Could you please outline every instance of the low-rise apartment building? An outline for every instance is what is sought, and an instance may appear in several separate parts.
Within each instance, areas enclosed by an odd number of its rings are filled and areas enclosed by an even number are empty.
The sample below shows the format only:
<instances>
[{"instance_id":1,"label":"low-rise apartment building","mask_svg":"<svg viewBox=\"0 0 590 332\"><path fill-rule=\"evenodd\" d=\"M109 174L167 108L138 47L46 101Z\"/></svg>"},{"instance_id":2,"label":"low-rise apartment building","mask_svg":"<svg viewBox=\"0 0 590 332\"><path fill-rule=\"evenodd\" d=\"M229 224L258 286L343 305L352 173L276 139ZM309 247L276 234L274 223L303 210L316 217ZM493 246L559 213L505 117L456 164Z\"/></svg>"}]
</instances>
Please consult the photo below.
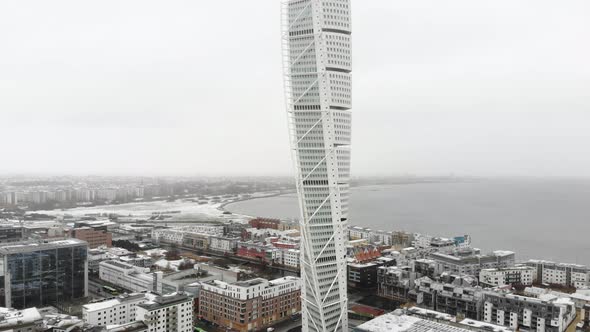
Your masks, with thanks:
<instances>
[{"instance_id":1,"label":"low-rise apartment building","mask_svg":"<svg viewBox=\"0 0 590 332\"><path fill-rule=\"evenodd\" d=\"M413 283L412 275L410 267L382 266L377 269L377 295L382 297L399 300L404 300L407 298L409 290L413 287L412 283Z\"/></svg>"},{"instance_id":2,"label":"low-rise apartment building","mask_svg":"<svg viewBox=\"0 0 590 332\"><path fill-rule=\"evenodd\" d=\"M430 278L434 278L438 276L436 268L437 265L435 261L430 259L416 259L411 262L413 266L413 270L420 278L425 276Z\"/></svg>"},{"instance_id":3,"label":"low-rise apartment building","mask_svg":"<svg viewBox=\"0 0 590 332\"><path fill-rule=\"evenodd\" d=\"M136 309L137 305L147 302L154 295L141 293L121 294L115 298L93 303L86 304L82 306L82 317L85 322L96 326L119 325L127 324L136 321Z\"/></svg>"},{"instance_id":4,"label":"low-rise apartment building","mask_svg":"<svg viewBox=\"0 0 590 332\"><path fill-rule=\"evenodd\" d=\"M209 240L209 250L225 254L235 254L237 247L237 243L241 239L234 237L211 236Z\"/></svg>"},{"instance_id":5,"label":"low-rise apartment building","mask_svg":"<svg viewBox=\"0 0 590 332\"><path fill-rule=\"evenodd\" d=\"M300 267L300 250L296 249L285 249L287 250L282 250L283 261L283 265L287 267L298 268Z\"/></svg>"},{"instance_id":6,"label":"low-rise apartment building","mask_svg":"<svg viewBox=\"0 0 590 332\"><path fill-rule=\"evenodd\" d=\"M576 316L576 311L574 303L569 298L561 298L549 294L543 295L538 298L534 298L516 295L508 293L490 292L484 292L483 321L509 327L514 330L531 330L539 332L564 332Z\"/></svg>"},{"instance_id":7,"label":"low-rise apartment building","mask_svg":"<svg viewBox=\"0 0 590 332\"><path fill-rule=\"evenodd\" d=\"M479 279L482 286L495 287L507 285L520 285L529 286L533 284L534 276L536 272L535 268L528 266L523 266L520 265L506 268L484 269L480 270Z\"/></svg>"},{"instance_id":8,"label":"low-rise apartment building","mask_svg":"<svg viewBox=\"0 0 590 332\"><path fill-rule=\"evenodd\" d=\"M144 322L147 326L149 332L192 332L193 328L193 299L187 295L181 294L168 294L170 295L157 296L146 302L137 305L136 310L136 320Z\"/></svg>"},{"instance_id":9,"label":"low-rise apartment building","mask_svg":"<svg viewBox=\"0 0 590 332\"><path fill-rule=\"evenodd\" d=\"M185 227L172 229L166 228L152 229L152 241L159 243L179 244L183 244L186 236L190 234L194 234L208 236L224 236L224 226L216 224L199 224Z\"/></svg>"},{"instance_id":10,"label":"low-rise apartment building","mask_svg":"<svg viewBox=\"0 0 590 332\"><path fill-rule=\"evenodd\" d=\"M355 263L349 263L347 267L348 275L347 282L349 287L369 289L377 287L377 270L380 264L372 263L367 263L363 264Z\"/></svg>"},{"instance_id":11,"label":"low-rise apartment building","mask_svg":"<svg viewBox=\"0 0 590 332\"><path fill-rule=\"evenodd\" d=\"M4 243L17 242L22 241L23 237L23 227L19 225L3 224L4 225L0 225L0 243Z\"/></svg>"},{"instance_id":12,"label":"low-rise apartment building","mask_svg":"<svg viewBox=\"0 0 590 332\"><path fill-rule=\"evenodd\" d=\"M201 250L206 251L204 250L209 250L210 243L210 239L211 235L202 233L194 233L184 233L182 243L183 246Z\"/></svg>"},{"instance_id":13,"label":"low-rise apartment building","mask_svg":"<svg viewBox=\"0 0 590 332\"><path fill-rule=\"evenodd\" d=\"M534 281L540 283L562 285L562 286L580 288L586 288L590 287L590 268L584 265L561 263L556 263L551 261L539 260L528 260L525 264L536 269L536 273L534 275Z\"/></svg>"},{"instance_id":14,"label":"low-rise apartment building","mask_svg":"<svg viewBox=\"0 0 590 332\"><path fill-rule=\"evenodd\" d=\"M378 284L378 267L384 267L395 266L396 263L394 259L387 257L380 257L375 260L368 263L360 263L348 262L347 269L348 275L347 280L348 287L368 289L376 288Z\"/></svg>"},{"instance_id":15,"label":"low-rise apartment building","mask_svg":"<svg viewBox=\"0 0 590 332\"><path fill-rule=\"evenodd\" d=\"M372 243L377 244L383 246L392 246L393 244L393 232L389 231L378 230L374 230L369 233L369 241Z\"/></svg>"},{"instance_id":16,"label":"low-rise apartment building","mask_svg":"<svg viewBox=\"0 0 590 332\"><path fill-rule=\"evenodd\" d=\"M515 253L510 251L503 251L499 250L485 255L480 254L479 249L467 248L463 248L455 250L451 253L444 253L436 252L431 254L430 258L436 262L436 268L438 273L446 272L458 275L466 275L479 276L481 269L500 268L505 268L514 266L515 260Z\"/></svg>"},{"instance_id":17,"label":"low-rise apartment building","mask_svg":"<svg viewBox=\"0 0 590 332\"><path fill-rule=\"evenodd\" d=\"M74 238L88 242L89 248L96 248L101 246L112 247L112 234L106 230L106 227L103 229L87 227L80 227L78 228L74 228L70 230L70 236Z\"/></svg>"},{"instance_id":18,"label":"low-rise apartment building","mask_svg":"<svg viewBox=\"0 0 590 332\"><path fill-rule=\"evenodd\" d=\"M269 244L265 244L260 242L254 242L250 241L246 242L241 241L237 243L237 249L236 254L237 256L262 262L270 264L270 263L274 263L280 254L280 250Z\"/></svg>"},{"instance_id":19,"label":"low-rise apartment building","mask_svg":"<svg viewBox=\"0 0 590 332\"><path fill-rule=\"evenodd\" d=\"M369 239L370 235L372 231L370 228L366 228L358 226L349 226L348 229L349 238L350 240Z\"/></svg>"},{"instance_id":20,"label":"low-rise apartment building","mask_svg":"<svg viewBox=\"0 0 590 332\"><path fill-rule=\"evenodd\" d=\"M458 284L436 282L427 277L416 280L417 304L422 307L427 308L451 315L477 320L481 320L481 311L483 300L482 289L463 284L458 279L454 282Z\"/></svg>"},{"instance_id":21,"label":"low-rise apartment building","mask_svg":"<svg viewBox=\"0 0 590 332\"><path fill-rule=\"evenodd\" d=\"M152 291L157 293L161 293L161 289L158 289L158 285L161 285L162 272L158 272L150 273L150 269L139 267L118 261L110 260L99 262L99 275L100 279L121 287L132 292L137 292Z\"/></svg>"},{"instance_id":22,"label":"low-rise apartment building","mask_svg":"<svg viewBox=\"0 0 590 332\"><path fill-rule=\"evenodd\" d=\"M280 219L264 218L259 217L257 218L252 219L248 222L251 227L258 229L274 229L278 230L281 223Z\"/></svg>"},{"instance_id":23,"label":"low-rise apartment building","mask_svg":"<svg viewBox=\"0 0 590 332\"><path fill-rule=\"evenodd\" d=\"M294 277L285 277L269 281L261 278L229 283L217 280L203 283L200 293L199 302L199 318L206 320L233 331L249 331L258 330L289 318L301 310L301 279Z\"/></svg>"}]
</instances>

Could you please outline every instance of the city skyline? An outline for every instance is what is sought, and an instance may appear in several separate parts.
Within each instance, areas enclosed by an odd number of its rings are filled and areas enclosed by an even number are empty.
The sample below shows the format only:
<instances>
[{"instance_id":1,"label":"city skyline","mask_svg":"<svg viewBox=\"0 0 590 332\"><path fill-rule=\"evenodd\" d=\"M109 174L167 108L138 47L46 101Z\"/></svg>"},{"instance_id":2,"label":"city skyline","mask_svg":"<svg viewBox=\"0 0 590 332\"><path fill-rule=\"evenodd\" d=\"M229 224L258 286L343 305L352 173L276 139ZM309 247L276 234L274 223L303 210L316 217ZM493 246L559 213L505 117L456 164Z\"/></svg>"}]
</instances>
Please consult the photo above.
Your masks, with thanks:
<instances>
[{"instance_id":1,"label":"city skyline","mask_svg":"<svg viewBox=\"0 0 590 332\"><path fill-rule=\"evenodd\" d=\"M6 2L0 6L0 23L4 31L14 31L2 36L0 58L3 74L0 80L1 131L15 142L5 141L0 173L207 175L288 175L291 166L283 110L280 53L276 46L281 34L276 28L280 1L265 1L254 7L240 0L212 4L204 11L198 3L185 2L161 7L157 2L104 2L99 5L59 0L51 3L36 2L33 10ZM468 1L398 3L384 0L353 3L356 40L355 106L364 110L355 115L355 157L351 166L355 175L419 174L577 176L590 176L590 157L582 152L590 139L587 85L590 81L588 44L578 42L590 33L586 1L572 1L557 8L547 1L476 3ZM237 40L234 27L217 23L223 20L248 29L248 36ZM381 154L377 161L376 146Z\"/></svg>"},{"instance_id":2,"label":"city skyline","mask_svg":"<svg viewBox=\"0 0 590 332\"><path fill-rule=\"evenodd\" d=\"M263 332L511 332L590 332L590 209L590 154L585 153L590 141L590 44L583 42L590 33L590 1L574 0L562 4L541 0L479 2L470 0L392 2L388 0L293 0L204 2L140 0L85 2L74 0L0 2L0 102L0 283L0 326L4 331L27 332Z\"/></svg>"}]
</instances>

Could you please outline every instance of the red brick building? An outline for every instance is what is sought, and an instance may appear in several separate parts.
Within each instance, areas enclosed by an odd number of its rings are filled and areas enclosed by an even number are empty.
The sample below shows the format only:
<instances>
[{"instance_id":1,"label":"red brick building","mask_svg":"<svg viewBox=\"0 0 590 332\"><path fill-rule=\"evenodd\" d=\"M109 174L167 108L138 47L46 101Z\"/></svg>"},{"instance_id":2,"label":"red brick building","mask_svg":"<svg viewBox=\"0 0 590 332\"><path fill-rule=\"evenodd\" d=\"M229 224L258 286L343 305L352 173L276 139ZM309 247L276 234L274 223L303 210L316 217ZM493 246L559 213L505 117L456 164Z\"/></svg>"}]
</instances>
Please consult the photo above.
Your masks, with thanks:
<instances>
[{"instance_id":1,"label":"red brick building","mask_svg":"<svg viewBox=\"0 0 590 332\"><path fill-rule=\"evenodd\" d=\"M267 228L274 229L279 229L279 224L280 226L281 222L279 219L263 218L258 217L249 221L249 224L253 227L259 229L263 229Z\"/></svg>"},{"instance_id":2,"label":"red brick building","mask_svg":"<svg viewBox=\"0 0 590 332\"><path fill-rule=\"evenodd\" d=\"M105 230L101 229L95 229L88 227L82 227L80 228L75 228L70 231L70 237L78 239L88 242L89 248L96 248L100 246L112 247L112 234Z\"/></svg>"},{"instance_id":3,"label":"red brick building","mask_svg":"<svg viewBox=\"0 0 590 332\"><path fill-rule=\"evenodd\" d=\"M268 247L261 244L255 243L239 242L237 246L237 256L269 262L272 261L272 253L270 252Z\"/></svg>"},{"instance_id":4,"label":"red brick building","mask_svg":"<svg viewBox=\"0 0 590 332\"><path fill-rule=\"evenodd\" d=\"M264 328L289 319L301 311L301 282L299 278L293 277L285 277L273 280L268 280L260 278L229 283L217 280L203 283L199 296L199 313L198 318L214 323L220 327L234 331L244 332L261 330Z\"/></svg>"},{"instance_id":5,"label":"red brick building","mask_svg":"<svg viewBox=\"0 0 590 332\"><path fill-rule=\"evenodd\" d=\"M275 238L271 239L271 242L274 247L284 249L296 249L300 246L296 243L293 243L280 241L280 239L278 238Z\"/></svg>"}]
</instances>

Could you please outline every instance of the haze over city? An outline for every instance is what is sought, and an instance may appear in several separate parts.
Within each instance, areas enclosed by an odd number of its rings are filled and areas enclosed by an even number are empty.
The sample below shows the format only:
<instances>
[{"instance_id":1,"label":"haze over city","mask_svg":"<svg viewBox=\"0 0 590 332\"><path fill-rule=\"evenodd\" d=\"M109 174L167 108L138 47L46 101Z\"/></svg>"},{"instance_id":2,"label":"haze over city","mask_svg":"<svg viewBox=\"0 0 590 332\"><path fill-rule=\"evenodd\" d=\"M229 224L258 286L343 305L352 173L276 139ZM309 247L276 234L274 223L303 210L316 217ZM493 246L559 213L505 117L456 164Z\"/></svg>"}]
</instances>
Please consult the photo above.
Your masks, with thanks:
<instances>
[{"instance_id":1,"label":"haze over city","mask_svg":"<svg viewBox=\"0 0 590 332\"><path fill-rule=\"evenodd\" d=\"M590 332L590 124L590 3L586 1L505 0L489 1L459 0L313 0L139 1L9 1L0 2L0 317L0 331L39 332Z\"/></svg>"},{"instance_id":2,"label":"haze over city","mask_svg":"<svg viewBox=\"0 0 590 332\"><path fill-rule=\"evenodd\" d=\"M279 1L238 1L208 2L205 8L201 2L105 1L94 3L74 1L33 1L24 6L17 0L0 4L0 129L3 134L1 173L220 175L289 175L292 169L286 127L281 70ZM410 1L371 0L369 5L353 2L352 18L354 29L354 111L352 175L420 174L571 176L590 176L590 155L586 152L590 138L590 94L590 44L583 42L590 33L590 4L584 0L563 2L557 6L551 1Z\"/></svg>"}]
</instances>

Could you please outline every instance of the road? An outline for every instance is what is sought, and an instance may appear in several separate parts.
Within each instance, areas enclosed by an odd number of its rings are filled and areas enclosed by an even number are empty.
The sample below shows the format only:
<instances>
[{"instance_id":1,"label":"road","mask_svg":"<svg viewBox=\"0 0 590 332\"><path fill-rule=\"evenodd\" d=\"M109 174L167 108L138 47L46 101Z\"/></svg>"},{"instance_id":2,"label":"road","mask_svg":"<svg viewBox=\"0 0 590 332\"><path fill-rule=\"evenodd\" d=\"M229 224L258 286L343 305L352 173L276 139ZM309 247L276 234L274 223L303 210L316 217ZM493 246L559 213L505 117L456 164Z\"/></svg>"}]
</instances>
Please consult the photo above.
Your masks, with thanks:
<instances>
[{"instance_id":1,"label":"road","mask_svg":"<svg viewBox=\"0 0 590 332\"><path fill-rule=\"evenodd\" d=\"M577 314L573 322L570 324L566 330L566 332L574 332L577 330L577 326L576 325L582 320L582 316L580 311L578 309Z\"/></svg>"},{"instance_id":2,"label":"road","mask_svg":"<svg viewBox=\"0 0 590 332\"><path fill-rule=\"evenodd\" d=\"M104 295L102 289L102 285L94 281L90 280L88 280L88 289L89 295L96 299L104 298Z\"/></svg>"},{"instance_id":3,"label":"road","mask_svg":"<svg viewBox=\"0 0 590 332\"><path fill-rule=\"evenodd\" d=\"M293 321L289 319L278 324L271 326L275 329L274 332L290 332L301 331L301 319L299 319L295 321Z\"/></svg>"}]
</instances>

